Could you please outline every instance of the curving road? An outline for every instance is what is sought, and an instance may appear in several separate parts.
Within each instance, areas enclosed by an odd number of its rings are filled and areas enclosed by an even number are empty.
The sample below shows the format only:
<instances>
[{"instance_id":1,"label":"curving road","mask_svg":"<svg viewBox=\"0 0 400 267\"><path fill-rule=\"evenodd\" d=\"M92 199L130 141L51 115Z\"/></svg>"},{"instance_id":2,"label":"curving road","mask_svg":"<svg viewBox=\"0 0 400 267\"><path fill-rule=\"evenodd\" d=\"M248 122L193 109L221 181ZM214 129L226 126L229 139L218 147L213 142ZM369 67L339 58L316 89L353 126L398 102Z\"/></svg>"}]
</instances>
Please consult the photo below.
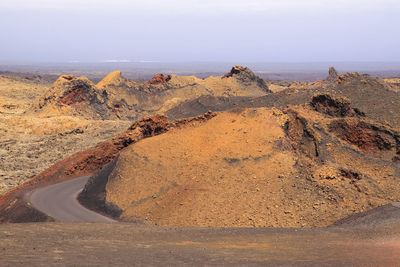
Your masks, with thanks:
<instances>
[{"instance_id":1,"label":"curving road","mask_svg":"<svg viewBox=\"0 0 400 267\"><path fill-rule=\"evenodd\" d=\"M63 182L31 191L25 197L27 202L36 209L51 217L57 221L66 222L97 222L106 223L115 222L117 221L97 213L82 206L77 199L78 195L82 190L90 177L81 177L75 179ZM384 206L366 212L353 215L341 220L341 225L350 224L365 224L367 220L369 224L378 224L382 221L400 221L400 202L396 202L389 205Z\"/></svg>"},{"instance_id":2,"label":"curving road","mask_svg":"<svg viewBox=\"0 0 400 267\"><path fill-rule=\"evenodd\" d=\"M37 189L27 194L26 197L27 201L35 208L51 217L57 221L68 222L100 222L105 223L116 222L110 218L106 217L84 207L77 201L78 194L81 192L89 178L90 177L81 177L76 179Z\"/></svg>"}]
</instances>

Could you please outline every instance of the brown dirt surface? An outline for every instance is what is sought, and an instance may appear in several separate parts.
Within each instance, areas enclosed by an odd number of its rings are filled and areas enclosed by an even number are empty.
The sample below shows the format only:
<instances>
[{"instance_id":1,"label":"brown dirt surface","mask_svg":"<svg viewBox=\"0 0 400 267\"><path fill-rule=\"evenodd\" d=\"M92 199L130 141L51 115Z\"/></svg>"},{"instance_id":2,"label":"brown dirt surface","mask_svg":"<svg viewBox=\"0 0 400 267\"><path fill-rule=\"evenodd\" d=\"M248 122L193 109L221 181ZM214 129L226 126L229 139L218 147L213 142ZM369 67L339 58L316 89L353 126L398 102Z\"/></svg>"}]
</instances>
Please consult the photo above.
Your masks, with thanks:
<instances>
[{"instance_id":1,"label":"brown dirt surface","mask_svg":"<svg viewBox=\"0 0 400 267\"><path fill-rule=\"evenodd\" d=\"M130 147L121 154L106 186L106 201L122 209L121 220L142 219L157 225L170 226L242 227L257 226L302 227L326 226L354 212L360 212L400 199L399 168L394 157L398 154L398 131L387 128L370 119L355 116L346 99L334 113L319 109L315 110L313 105L295 106L282 110L274 108L238 109L227 112L218 113L216 117L203 124L190 126L142 141ZM341 126L341 122L353 121L354 128ZM342 116L353 116L339 120L330 114ZM378 149L371 154L369 148Z\"/></svg>"},{"instance_id":2,"label":"brown dirt surface","mask_svg":"<svg viewBox=\"0 0 400 267\"><path fill-rule=\"evenodd\" d=\"M26 79L18 77L0 76L0 115L15 114L20 114L25 112L30 106L30 101L34 100L42 95L48 90L50 86L47 82L43 82L40 80L36 80Z\"/></svg>"},{"instance_id":3,"label":"brown dirt surface","mask_svg":"<svg viewBox=\"0 0 400 267\"><path fill-rule=\"evenodd\" d=\"M274 116L269 110L249 110L239 114L221 114L204 124L175 131L142 142L124 152L121 156L107 186L107 201L115 204L124 210L123 217L129 218L135 216L153 218L159 225L177 225L226 226L237 220L237 225L248 225L250 219L257 223L260 218L268 215L268 209L263 213L255 214L268 199L263 188L267 187L266 171L262 166L266 165L271 166L269 177L276 177L296 172L293 167L294 161L290 153L273 151L274 142L284 137L284 132L279 122L282 118ZM247 199L252 197L252 203L259 203L260 207L249 208ZM232 212L232 208L240 211L241 215ZM126 184L135 184L134 189ZM276 197L276 203L282 202ZM248 137L247 142L240 142ZM248 116L253 119L247 121ZM227 209L220 209L221 205ZM158 173L163 173L161 178Z\"/></svg>"},{"instance_id":4,"label":"brown dirt surface","mask_svg":"<svg viewBox=\"0 0 400 267\"><path fill-rule=\"evenodd\" d=\"M116 266L258 266L360 266L398 266L400 259L399 253L400 245L399 241L400 233L398 226L391 229L326 229L322 230L270 229L173 229L146 227L130 224L75 224L43 223L45 224L0 225L0 236L1 266Z\"/></svg>"}]
</instances>

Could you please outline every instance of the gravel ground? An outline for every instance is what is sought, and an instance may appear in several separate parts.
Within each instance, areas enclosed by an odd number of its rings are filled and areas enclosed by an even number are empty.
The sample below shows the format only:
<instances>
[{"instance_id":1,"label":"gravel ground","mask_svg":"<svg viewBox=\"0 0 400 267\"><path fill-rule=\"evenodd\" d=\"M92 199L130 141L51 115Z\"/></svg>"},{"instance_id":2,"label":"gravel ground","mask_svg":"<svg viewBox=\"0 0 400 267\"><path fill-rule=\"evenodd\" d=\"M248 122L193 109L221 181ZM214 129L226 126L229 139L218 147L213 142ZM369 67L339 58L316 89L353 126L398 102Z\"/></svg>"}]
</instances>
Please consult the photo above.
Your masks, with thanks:
<instances>
[{"instance_id":1,"label":"gravel ground","mask_svg":"<svg viewBox=\"0 0 400 267\"><path fill-rule=\"evenodd\" d=\"M377 228L373 230L342 229L334 228L319 230L261 229L174 229L152 228L131 224L67 224L45 223L36 224L0 225L0 236L1 266L174 266L309 266L397 266L400 261L400 229Z\"/></svg>"}]
</instances>

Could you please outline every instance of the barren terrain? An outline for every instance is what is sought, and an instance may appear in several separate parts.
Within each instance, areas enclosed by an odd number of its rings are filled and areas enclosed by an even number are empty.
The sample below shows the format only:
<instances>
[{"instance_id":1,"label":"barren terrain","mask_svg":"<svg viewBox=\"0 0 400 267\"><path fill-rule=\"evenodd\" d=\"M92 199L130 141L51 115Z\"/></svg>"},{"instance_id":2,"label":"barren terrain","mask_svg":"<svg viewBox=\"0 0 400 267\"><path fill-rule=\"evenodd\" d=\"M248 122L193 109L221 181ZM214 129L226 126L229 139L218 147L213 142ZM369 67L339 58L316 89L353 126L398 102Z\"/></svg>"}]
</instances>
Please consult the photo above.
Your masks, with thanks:
<instances>
[{"instance_id":1,"label":"barren terrain","mask_svg":"<svg viewBox=\"0 0 400 267\"><path fill-rule=\"evenodd\" d=\"M83 151L124 131L132 124L133 120L142 118L147 115L161 114L185 100L193 99L202 95L236 95L259 96L268 93L268 88L264 82L247 69L240 70L246 74L241 76L234 72L235 68L226 77L212 77L206 80L193 77L186 77L155 75L149 82L137 82L128 80L122 76L120 71L113 72L108 75L96 85L85 77L76 77L69 75L61 75L53 84L39 76L0 76L0 145L0 194L19 185L28 179L38 174L56 162L78 152Z\"/></svg>"},{"instance_id":2,"label":"barren terrain","mask_svg":"<svg viewBox=\"0 0 400 267\"><path fill-rule=\"evenodd\" d=\"M171 226L234 227L316 227L327 226L354 213L366 211L399 200L399 155L400 151L399 114L400 99L392 80L383 80L356 73L340 74L330 68L328 79L309 83L303 82L264 82L247 68L236 66L226 76L201 79L194 77L158 74L148 81L142 82L125 79L119 71L113 72L96 84L84 77L62 76L52 84L37 80L2 77L4 84L24 84L3 92L5 101L10 101L10 92L22 95L19 88L37 87L38 92L26 98L18 97L19 108L2 115L5 138L3 180L5 191L33 176L29 183L3 196L0 205L4 211L0 221L28 221L32 209L24 204L24 194L33 188L93 173L109 162L107 170L89 180L80 200L93 209L113 216L124 221L141 221L151 225ZM43 220L43 216L37 213L32 220ZM149 115L154 117L137 120Z\"/></svg>"},{"instance_id":3,"label":"barren terrain","mask_svg":"<svg viewBox=\"0 0 400 267\"><path fill-rule=\"evenodd\" d=\"M122 121L102 121L62 115L54 116L39 116L29 111L31 107L51 86L37 81L33 81L24 79L1 77L0 82L0 162L0 194L20 184L28 179L50 167L54 163L74 153L91 147L100 142L110 138L114 135L128 127L129 123Z\"/></svg>"},{"instance_id":4,"label":"barren terrain","mask_svg":"<svg viewBox=\"0 0 400 267\"><path fill-rule=\"evenodd\" d=\"M182 229L151 228L133 224L50 224L0 225L0 250L2 254L0 261L2 266L123 266L173 266L288 266L396 266L400 260L398 250L400 233L397 227L390 230L386 228L364 229L334 229L314 230L262 229Z\"/></svg>"},{"instance_id":5,"label":"barren terrain","mask_svg":"<svg viewBox=\"0 0 400 267\"><path fill-rule=\"evenodd\" d=\"M124 150L110 176L106 189L106 200L122 209L121 220L144 219L157 225L171 226L236 227L240 226L273 227L303 227L326 226L354 212L358 212L399 200L398 169L394 163L398 150L399 135L395 131L393 139L385 136L384 126L380 132L368 132L368 120L351 117L342 120L328 117L307 107L292 107L286 110L258 108L220 113L210 120L199 125L195 124L144 140ZM348 128L364 124L366 128L344 130L351 132L360 130L361 137L342 136L342 122ZM370 133L372 138L386 138L393 150L380 147L377 139L368 140Z\"/></svg>"}]
</instances>

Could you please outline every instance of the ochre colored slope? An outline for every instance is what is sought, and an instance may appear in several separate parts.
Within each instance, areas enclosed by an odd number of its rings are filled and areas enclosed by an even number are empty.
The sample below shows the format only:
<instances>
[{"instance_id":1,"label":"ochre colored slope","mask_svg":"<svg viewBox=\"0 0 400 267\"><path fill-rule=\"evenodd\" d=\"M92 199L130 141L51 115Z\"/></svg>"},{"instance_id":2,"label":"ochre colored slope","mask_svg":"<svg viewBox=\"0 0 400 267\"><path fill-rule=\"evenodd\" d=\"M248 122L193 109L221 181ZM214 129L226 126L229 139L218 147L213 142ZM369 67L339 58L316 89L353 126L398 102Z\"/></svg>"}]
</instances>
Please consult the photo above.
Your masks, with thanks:
<instances>
[{"instance_id":1,"label":"ochre colored slope","mask_svg":"<svg viewBox=\"0 0 400 267\"><path fill-rule=\"evenodd\" d=\"M272 108L255 108L219 113L209 121L186 126L155 137L143 140L129 147L121 154L109 179L106 189L106 201L122 209L121 219L129 221L140 219L162 226L243 227L302 227L326 226L353 213L368 210L400 199L398 156L400 149L400 135L398 131L365 117L350 105L347 99L323 95L314 97L312 105L292 106L283 110Z\"/></svg>"},{"instance_id":2,"label":"ochre colored slope","mask_svg":"<svg viewBox=\"0 0 400 267\"><path fill-rule=\"evenodd\" d=\"M250 109L239 113L223 113L203 124L185 128L142 141L123 152L107 187L107 200L116 204L124 210L123 218L144 218L161 225L231 226L229 225L244 226L252 225L263 226L278 223L271 214L286 210L282 203L290 202L283 193L277 198L275 192L292 186L280 177L296 175L294 155L289 151L275 149L285 135L282 124L285 120L282 113L264 109L254 110Z\"/></svg>"}]
</instances>

